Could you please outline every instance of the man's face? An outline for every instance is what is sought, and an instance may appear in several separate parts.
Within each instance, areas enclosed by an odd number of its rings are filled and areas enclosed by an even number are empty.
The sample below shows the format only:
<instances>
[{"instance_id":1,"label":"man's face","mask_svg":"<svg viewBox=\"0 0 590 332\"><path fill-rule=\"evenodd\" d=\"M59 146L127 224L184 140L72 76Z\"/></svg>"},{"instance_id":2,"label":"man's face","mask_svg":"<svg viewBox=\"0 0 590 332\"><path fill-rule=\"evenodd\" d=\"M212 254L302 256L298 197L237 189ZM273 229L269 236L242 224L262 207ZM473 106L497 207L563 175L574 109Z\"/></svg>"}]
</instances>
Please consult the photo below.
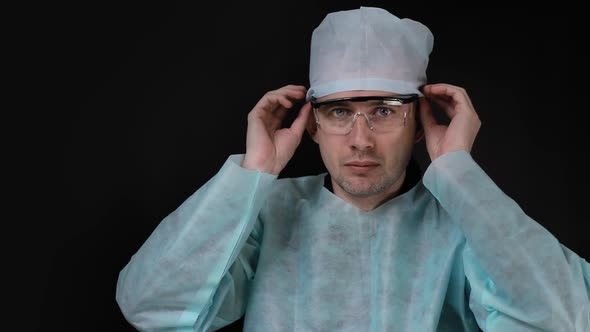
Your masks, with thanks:
<instances>
[{"instance_id":1,"label":"man's face","mask_svg":"<svg viewBox=\"0 0 590 332\"><path fill-rule=\"evenodd\" d=\"M407 115L407 121L405 126L399 126L385 133L378 133L370 129L364 116L358 116L350 133L343 135L328 134L320 128L316 128L314 123L310 124L310 133L314 141L319 144L321 156L325 165L333 180L334 185L340 187L333 190L341 189L352 196L367 197L393 189L392 186L401 186L406 167L411 155L413 146L416 141L416 113L415 105L412 105L411 110ZM348 91L330 95L320 99L319 101L338 98L360 96L389 96L395 94L379 91ZM354 112L370 113L372 107L364 103L360 102L350 104ZM313 114L310 120L315 121Z\"/></svg>"}]
</instances>

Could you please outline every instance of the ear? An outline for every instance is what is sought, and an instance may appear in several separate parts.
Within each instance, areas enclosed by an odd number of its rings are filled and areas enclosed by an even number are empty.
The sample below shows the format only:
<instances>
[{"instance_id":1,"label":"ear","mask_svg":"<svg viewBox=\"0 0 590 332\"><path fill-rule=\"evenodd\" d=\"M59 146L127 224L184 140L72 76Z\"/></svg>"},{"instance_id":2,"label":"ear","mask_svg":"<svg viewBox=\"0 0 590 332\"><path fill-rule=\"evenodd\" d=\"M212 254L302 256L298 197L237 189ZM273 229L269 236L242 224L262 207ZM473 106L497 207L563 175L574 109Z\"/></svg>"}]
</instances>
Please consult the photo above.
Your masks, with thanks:
<instances>
[{"instance_id":1,"label":"ear","mask_svg":"<svg viewBox=\"0 0 590 332\"><path fill-rule=\"evenodd\" d=\"M316 121L315 114L310 114L307 121L306 128L309 135L310 135L314 142L318 143L318 137L317 139L318 131L317 125ZM311 113L313 113L313 109L312 108Z\"/></svg>"}]
</instances>

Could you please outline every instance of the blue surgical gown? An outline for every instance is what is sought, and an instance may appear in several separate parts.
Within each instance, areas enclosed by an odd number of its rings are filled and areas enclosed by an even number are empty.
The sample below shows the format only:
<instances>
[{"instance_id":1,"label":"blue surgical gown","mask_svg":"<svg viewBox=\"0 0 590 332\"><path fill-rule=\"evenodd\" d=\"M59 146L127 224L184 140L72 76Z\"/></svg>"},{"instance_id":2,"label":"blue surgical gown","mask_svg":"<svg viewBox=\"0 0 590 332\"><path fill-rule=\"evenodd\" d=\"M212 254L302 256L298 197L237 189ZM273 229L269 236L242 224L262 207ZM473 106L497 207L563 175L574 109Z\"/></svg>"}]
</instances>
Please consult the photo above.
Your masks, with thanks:
<instances>
[{"instance_id":1,"label":"blue surgical gown","mask_svg":"<svg viewBox=\"0 0 590 332\"><path fill-rule=\"evenodd\" d=\"M478 325L482 330L496 332L529 331L590 332L590 264L564 246L546 229L526 215L518 205L498 188L467 152L452 152L439 157L430 164L421 180L409 190L367 213L342 200L323 186L324 174L294 178L285 178L241 168L242 155L230 155L218 173L163 220L120 272L116 292L116 299L126 320L141 331L213 331L244 317L244 331L274 331L478 331Z\"/></svg>"}]
</instances>

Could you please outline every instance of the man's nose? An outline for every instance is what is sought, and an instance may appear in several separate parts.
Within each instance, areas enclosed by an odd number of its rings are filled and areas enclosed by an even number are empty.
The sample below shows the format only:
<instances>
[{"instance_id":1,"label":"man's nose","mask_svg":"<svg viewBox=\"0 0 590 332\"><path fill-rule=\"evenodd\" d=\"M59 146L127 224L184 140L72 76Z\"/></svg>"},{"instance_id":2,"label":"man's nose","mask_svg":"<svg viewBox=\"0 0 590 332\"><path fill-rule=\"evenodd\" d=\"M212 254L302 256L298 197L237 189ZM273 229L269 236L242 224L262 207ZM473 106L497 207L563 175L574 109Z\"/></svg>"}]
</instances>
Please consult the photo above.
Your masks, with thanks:
<instances>
[{"instance_id":1,"label":"man's nose","mask_svg":"<svg viewBox=\"0 0 590 332\"><path fill-rule=\"evenodd\" d=\"M362 150L369 149L374 147L374 135L373 131L370 126L370 121L364 113L358 113L353 121L351 130L349 134L348 134L351 147L357 149Z\"/></svg>"}]
</instances>

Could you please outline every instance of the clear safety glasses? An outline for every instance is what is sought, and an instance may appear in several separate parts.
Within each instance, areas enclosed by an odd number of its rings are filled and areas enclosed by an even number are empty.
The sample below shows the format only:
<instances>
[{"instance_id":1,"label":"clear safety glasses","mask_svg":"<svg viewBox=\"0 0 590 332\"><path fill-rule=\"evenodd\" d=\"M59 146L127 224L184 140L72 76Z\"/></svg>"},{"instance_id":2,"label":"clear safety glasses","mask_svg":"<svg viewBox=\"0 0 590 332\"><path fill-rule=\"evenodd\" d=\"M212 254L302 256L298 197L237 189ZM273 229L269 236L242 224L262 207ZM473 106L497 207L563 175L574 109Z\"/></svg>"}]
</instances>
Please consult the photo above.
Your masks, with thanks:
<instances>
[{"instance_id":1,"label":"clear safety glasses","mask_svg":"<svg viewBox=\"0 0 590 332\"><path fill-rule=\"evenodd\" d=\"M405 126L408 113L415 108L415 102L418 98L418 94L405 94L407 95L384 96L359 96L333 99L322 101L318 101L313 97L311 103L315 116L318 127L327 133L337 135L346 135L351 132L355 122L360 115L364 116L370 129L378 133L383 133L392 131L397 128ZM359 109L367 110L367 112L360 112Z\"/></svg>"}]
</instances>

